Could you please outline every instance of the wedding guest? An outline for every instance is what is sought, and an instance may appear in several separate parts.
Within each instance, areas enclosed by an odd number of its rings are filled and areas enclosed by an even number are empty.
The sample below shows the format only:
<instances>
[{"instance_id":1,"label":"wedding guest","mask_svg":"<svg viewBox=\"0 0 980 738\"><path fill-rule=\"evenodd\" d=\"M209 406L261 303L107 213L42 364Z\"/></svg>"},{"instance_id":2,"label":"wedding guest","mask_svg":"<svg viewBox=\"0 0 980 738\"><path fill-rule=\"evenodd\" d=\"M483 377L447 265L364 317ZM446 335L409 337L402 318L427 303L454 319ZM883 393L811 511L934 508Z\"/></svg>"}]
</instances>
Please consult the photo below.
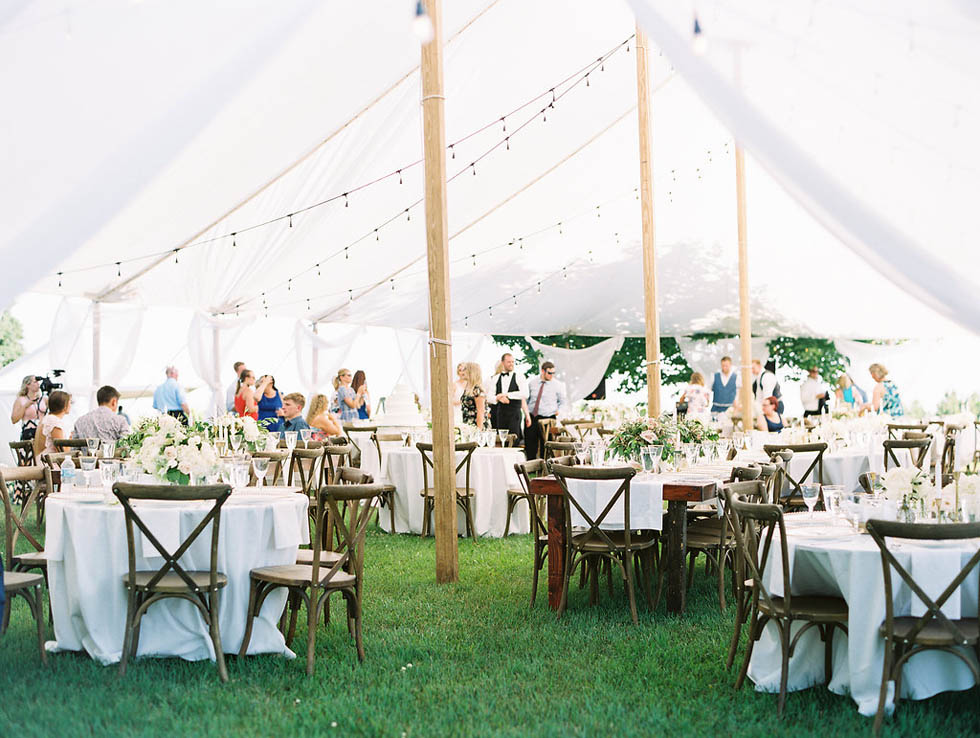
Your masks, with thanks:
<instances>
[{"instance_id":1,"label":"wedding guest","mask_svg":"<svg viewBox=\"0 0 980 738\"><path fill-rule=\"evenodd\" d=\"M256 390L258 415L258 423L263 423L268 430L274 432L281 432L283 428L283 422L280 416L283 405L282 397L275 385L275 378L271 375L263 375L257 384L264 389L260 391Z\"/></svg>"},{"instance_id":2,"label":"wedding guest","mask_svg":"<svg viewBox=\"0 0 980 738\"><path fill-rule=\"evenodd\" d=\"M491 377L488 399L491 409L491 424L494 429L507 429L521 440L523 431L522 425L531 425L530 415L526 413L526 399L528 395L527 381L522 374L514 369L515 361L512 354L506 353L501 356L501 370Z\"/></svg>"},{"instance_id":3,"label":"wedding guest","mask_svg":"<svg viewBox=\"0 0 980 738\"><path fill-rule=\"evenodd\" d=\"M463 370L462 377L465 383L460 404L463 423L481 429L489 429L490 425L486 393L482 384L482 373L478 364L474 362L468 362L461 364Z\"/></svg>"},{"instance_id":4,"label":"wedding guest","mask_svg":"<svg viewBox=\"0 0 980 738\"><path fill-rule=\"evenodd\" d=\"M766 398L762 402L762 412L756 421L758 430L773 432L780 432L784 427L783 417L778 410L778 398L771 396Z\"/></svg>"},{"instance_id":5,"label":"wedding guest","mask_svg":"<svg viewBox=\"0 0 980 738\"><path fill-rule=\"evenodd\" d=\"M234 373L236 378L228 387L226 391L226 411L230 413L235 411L235 401L239 388L239 381L242 371L245 367L245 363L240 361L234 362Z\"/></svg>"},{"instance_id":6,"label":"wedding guest","mask_svg":"<svg viewBox=\"0 0 980 738\"><path fill-rule=\"evenodd\" d=\"M466 372L465 362L460 362L456 368L456 373L457 377L450 390L451 400L454 412L454 423L458 425L462 424L461 405L461 401L462 395L465 390L467 382L465 374Z\"/></svg>"},{"instance_id":7,"label":"wedding guest","mask_svg":"<svg viewBox=\"0 0 980 738\"><path fill-rule=\"evenodd\" d=\"M234 405L234 411L241 417L249 416L258 421L258 396L265 392L265 376L261 385L257 385L254 374L251 370L243 368L239 377Z\"/></svg>"},{"instance_id":8,"label":"wedding guest","mask_svg":"<svg viewBox=\"0 0 980 738\"><path fill-rule=\"evenodd\" d=\"M10 420L14 424L21 422L21 429L20 440L33 440L40 421L47 411L47 401L42 395L39 381L35 375L29 375L23 378L20 390L14 401Z\"/></svg>"},{"instance_id":9,"label":"wedding guest","mask_svg":"<svg viewBox=\"0 0 980 738\"><path fill-rule=\"evenodd\" d=\"M336 436L343 435L343 430L341 425L333 414L329 411L328 399L326 395L322 394L315 394L311 400L309 409L306 416L306 421L311 428L321 431L328 436Z\"/></svg>"},{"instance_id":10,"label":"wedding guest","mask_svg":"<svg viewBox=\"0 0 980 738\"><path fill-rule=\"evenodd\" d=\"M79 418L74 425L72 438L97 438L101 440L117 441L130 433L130 424L118 411L119 393L114 387L106 385L97 390L97 407Z\"/></svg>"},{"instance_id":11,"label":"wedding guest","mask_svg":"<svg viewBox=\"0 0 980 738\"><path fill-rule=\"evenodd\" d=\"M349 423L359 418L358 409L361 403L361 398L352 386L352 373L347 368L341 368L333 381L337 395L336 402L339 413L339 418L342 423Z\"/></svg>"},{"instance_id":12,"label":"wedding guest","mask_svg":"<svg viewBox=\"0 0 980 738\"><path fill-rule=\"evenodd\" d=\"M188 421L189 409L185 393L178 383L179 372L175 366L167 366L166 371L166 380L156 388L153 397L153 407L160 412L168 414L176 418L186 425Z\"/></svg>"},{"instance_id":13,"label":"wedding guest","mask_svg":"<svg viewBox=\"0 0 980 738\"><path fill-rule=\"evenodd\" d=\"M528 459L542 457L545 439L541 439L538 421L542 419L556 418L559 412L568 406L565 384L555 378L556 368L552 362L546 361L541 364L540 375L530 378L528 382L529 393L527 399L530 422L527 427L525 442L525 452Z\"/></svg>"},{"instance_id":14,"label":"wedding guest","mask_svg":"<svg viewBox=\"0 0 980 738\"><path fill-rule=\"evenodd\" d=\"M759 359L752 359L752 373L755 377L752 387L756 403L761 403L766 397L777 397L777 411L782 413L784 409L781 397L781 390L775 374L776 369L775 360L769 358L764 367Z\"/></svg>"},{"instance_id":15,"label":"wedding guest","mask_svg":"<svg viewBox=\"0 0 980 738\"><path fill-rule=\"evenodd\" d=\"M704 376L699 372L692 372L689 382L678 402L687 403L687 413L691 415L704 412L708 408L709 394L704 385Z\"/></svg>"},{"instance_id":16,"label":"wedding guest","mask_svg":"<svg viewBox=\"0 0 980 738\"><path fill-rule=\"evenodd\" d=\"M844 373L838 377L835 393L838 405L844 405L853 406L862 404L860 399L856 392L856 388L848 374Z\"/></svg>"},{"instance_id":17,"label":"wedding guest","mask_svg":"<svg viewBox=\"0 0 980 738\"><path fill-rule=\"evenodd\" d=\"M804 417L822 414L828 406L829 398L829 392L824 384L819 378L819 372L817 367L809 367L808 372L808 377L802 382L800 387L801 399L804 411Z\"/></svg>"},{"instance_id":18,"label":"wedding guest","mask_svg":"<svg viewBox=\"0 0 980 738\"><path fill-rule=\"evenodd\" d=\"M896 385L892 381L887 379L888 371L885 366L879 363L873 363L869 368L869 372L875 384L872 394L872 400L863 407L895 417L902 416L904 413L900 394Z\"/></svg>"},{"instance_id":19,"label":"wedding guest","mask_svg":"<svg viewBox=\"0 0 980 738\"><path fill-rule=\"evenodd\" d=\"M71 394L57 389L49 395L48 402L48 411L43 418L33 439L35 458L39 460L42 453L53 453L57 451L54 445L54 440L67 439L70 434L67 416L71 407Z\"/></svg>"},{"instance_id":20,"label":"wedding guest","mask_svg":"<svg viewBox=\"0 0 980 738\"><path fill-rule=\"evenodd\" d=\"M364 420L368 420L371 414L370 397L368 389L366 385L366 376L364 370L357 370L354 374L351 385L351 387L359 398L359 404L357 408L358 418Z\"/></svg>"},{"instance_id":21,"label":"wedding guest","mask_svg":"<svg viewBox=\"0 0 980 738\"><path fill-rule=\"evenodd\" d=\"M305 405L305 397L300 393L289 393L283 397L282 414L284 431L298 431L311 428L308 423L301 415Z\"/></svg>"},{"instance_id":22,"label":"wedding guest","mask_svg":"<svg viewBox=\"0 0 980 738\"><path fill-rule=\"evenodd\" d=\"M732 370L732 359L728 356L723 356L720 362L720 371L714 374L711 392L712 400L711 413L723 413L733 406L736 400L739 383L738 373Z\"/></svg>"}]
</instances>

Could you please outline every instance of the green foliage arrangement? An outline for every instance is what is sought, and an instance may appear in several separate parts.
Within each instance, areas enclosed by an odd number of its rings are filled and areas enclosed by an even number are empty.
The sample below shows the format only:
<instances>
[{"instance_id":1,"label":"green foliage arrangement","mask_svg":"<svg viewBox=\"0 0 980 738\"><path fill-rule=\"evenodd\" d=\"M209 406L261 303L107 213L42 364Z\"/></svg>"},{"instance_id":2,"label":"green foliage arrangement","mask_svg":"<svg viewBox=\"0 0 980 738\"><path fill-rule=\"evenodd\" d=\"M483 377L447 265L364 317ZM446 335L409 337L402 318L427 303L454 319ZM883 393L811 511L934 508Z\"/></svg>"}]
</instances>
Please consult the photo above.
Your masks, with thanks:
<instances>
[{"instance_id":1,"label":"green foliage arrangement","mask_svg":"<svg viewBox=\"0 0 980 738\"><path fill-rule=\"evenodd\" d=\"M827 339L778 337L769 341L767 345L770 357L775 359L779 368L786 370L791 378L803 378L811 366L816 366L822 378L829 383L834 383L840 374L846 372L849 366L849 359L838 351L833 341Z\"/></svg>"},{"instance_id":2,"label":"green foliage arrangement","mask_svg":"<svg viewBox=\"0 0 980 738\"><path fill-rule=\"evenodd\" d=\"M21 323L8 311L4 311L0 316L0 366L5 366L23 355L24 351L22 343L23 335L23 329Z\"/></svg>"},{"instance_id":3,"label":"green foliage arrangement","mask_svg":"<svg viewBox=\"0 0 980 738\"><path fill-rule=\"evenodd\" d=\"M720 437L719 429L705 424L701 420L684 418L679 420L677 426L680 439L682 443L703 443L707 441L717 441Z\"/></svg>"},{"instance_id":4,"label":"green foliage arrangement","mask_svg":"<svg viewBox=\"0 0 980 738\"><path fill-rule=\"evenodd\" d=\"M677 427L671 415L665 415L660 418L644 418L623 423L611 437L608 446L613 455L625 461L637 460L642 447L650 445L663 445L663 460L669 462L673 460L676 449L675 443L678 431Z\"/></svg>"}]
</instances>

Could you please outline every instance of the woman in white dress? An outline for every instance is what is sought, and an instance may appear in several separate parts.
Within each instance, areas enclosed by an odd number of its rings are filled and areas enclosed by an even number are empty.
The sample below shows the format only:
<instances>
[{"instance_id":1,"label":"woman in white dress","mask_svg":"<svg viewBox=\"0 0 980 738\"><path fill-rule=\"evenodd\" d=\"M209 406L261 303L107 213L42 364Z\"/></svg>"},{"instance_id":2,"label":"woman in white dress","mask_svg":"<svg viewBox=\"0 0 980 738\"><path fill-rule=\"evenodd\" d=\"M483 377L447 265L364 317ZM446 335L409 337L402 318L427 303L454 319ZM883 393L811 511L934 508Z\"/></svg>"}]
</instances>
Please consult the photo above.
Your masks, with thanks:
<instances>
[{"instance_id":1,"label":"woman in white dress","mask_svg":"<svg viewBox=\"0 0 980 738\"><path fill-rule=\"evenodd\" d=\"M452 385L450 390L454 416L454 425L459 426L463 424L461 403L462 397L467 385L466 372L466 364L462 362L456 366L457 378Z\"/></svg>"}]
</instances>

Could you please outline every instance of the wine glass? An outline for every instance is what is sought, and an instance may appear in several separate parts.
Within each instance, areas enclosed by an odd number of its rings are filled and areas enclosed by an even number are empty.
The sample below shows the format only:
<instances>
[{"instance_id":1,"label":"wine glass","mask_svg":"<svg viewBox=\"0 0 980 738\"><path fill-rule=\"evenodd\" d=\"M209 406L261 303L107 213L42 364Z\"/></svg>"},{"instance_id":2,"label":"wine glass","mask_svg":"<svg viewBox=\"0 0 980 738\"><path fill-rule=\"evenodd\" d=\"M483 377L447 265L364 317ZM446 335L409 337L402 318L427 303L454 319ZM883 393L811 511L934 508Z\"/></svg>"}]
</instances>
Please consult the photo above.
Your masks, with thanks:
<instances>
[{"instance_id":1,"label":"wine glass","mask_svg":"<svg viewBox=\"0 0 980 738\"><path fill-rule=\"evenodd\" d=\"M285 431L283 434L287 449L290 455L297 444L298 432L296 431Z\"/></svg>"},{"instance_id":2,"label":"wine glass","mask_svg":"<svg viewBox=\"0 0 980 738\"><path fill-rule=\"evenodd\" d=\"M242 443L242 438L236 433L230 433L228 440L232 450L233 454L237 455Z\"/></svg>"},{"instance_id":3,"label":"wine glass","mask_svg":"<svg viewBox=\"0 0 980 738\"><path fill-rule=\"evenodd\" d=\"M311 439L312 431L309 427L299 430L301 439L304 444L304 449L308 448L308 444Z\"/></svg>"},{"instance_id":4,"label":"wine glass","mask_svg":"<svg viewBox=\"0 0 980 738\"><path fill-rule=\"evenodd\" d=\"M809 511L809 519L813 518L814 509L818 501L820 492L820 485L816 484L810 485L802 485L802 492L803 500Z\"/></svg>"},{"instance_id":5,"label":"wine glass","mask_svg":"<svg viewBox=\"0 0 980 738\"><path fill-rule=\"evenodd\" d=\"M219 457L225 457L227 450L227 441L223 439L219 438L214 444L216 450Z\"/></svg>"},{"instance_id":6,"label":"wine glass","mask_svg":"<svg viewBox=\"0 0 980 738\"><path fill-rule=\"evenodd\" d=\"M252 457L252 467L257 479L257 487L264 487L264 482L269 466L270 459L262 457Z\"/></svg>"},{"instance_id":7,"label":"wine glass","mask_svg":"<svg viewBox=\"0 0 980 738\"><path fill-rule=\"evenodd\" d=\"M270 431L267 436L265 443L265 451L273 451L277 449L279 444L280 436L279 432Z\"/></svg>"},{"instance_id":8,"label":"wine glass","mask_svg":"<svg viewBox=\"0 0 980 738\"><path fill-rule=\"evenodd\" d=\"M97 456L100 443L100 438L86 438L85 440L88 451L90 456Z\"/></svg>"},{"instance_id":9,"label":"wine glass","mask_svg":"<svg viewBox=\"0 0 980 738\"><path fill-rule=\"evenodd\" d=\"M587 443L583 442L573 442L573 451L580 465L584 465L589 455L589 447Z\"/></svg>"},{"instance_id":10,"label":"wine glass","mask_svg":"<svg viewBox=\"0 0 980 738\"><path fill-rule=\"evenodd\" d=\"M696 461L697 448L697 444L691 443L684 443L682 446L682 451L687 468L693 467Z\"/></svg>"},{"instance_id":11,"label":"wine glass","mask_svg":"<svg viewBox=\"0 0 980 738\"><path fill-rule=\"evenodd\" d=\"M508 429L497 429L497 435L500 441L500 445L502 448L506 446L506 443L509 433Z\"/></svg>"}]
</instances>

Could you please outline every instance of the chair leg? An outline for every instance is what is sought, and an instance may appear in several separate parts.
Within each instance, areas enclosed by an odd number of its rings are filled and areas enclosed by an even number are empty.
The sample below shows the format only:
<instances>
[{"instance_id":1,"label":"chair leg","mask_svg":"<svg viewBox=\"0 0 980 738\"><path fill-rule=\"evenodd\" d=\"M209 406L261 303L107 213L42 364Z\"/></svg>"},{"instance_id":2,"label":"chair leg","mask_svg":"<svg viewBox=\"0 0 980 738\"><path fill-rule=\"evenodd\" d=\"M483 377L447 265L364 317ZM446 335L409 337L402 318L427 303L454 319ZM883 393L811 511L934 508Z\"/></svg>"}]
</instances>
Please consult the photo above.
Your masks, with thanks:
<instances>
[{"instance_id":1,"label":"chair leg","mask_svg":"<svg viewBox=\"0 0 980 738\"><path fill-rule=\"evenodd\" d=\"M475 526L472 513L471 497L465 497L464 507L466 518L466 523L469 537L476 539Z\"/></svg>"},{"instance_id":2,"label":"chair leg","mask_svg":"<svg viewBox=\"0 0 980 738\"><path fill-rule=\"evenodd\" d=\"M726 662L726 669L730 669L733 665L739 644L742 627L745 621L745 609L742 594L737 594L735 600L735 622L732 637Z\"/></svg>"},{"instance_id":3,"label":"chair leg","mask_svg":"<svg viewBox=\"0 0 980 738\"><path fill-rule=\"evenodd\" d=\"M509 534L509 530L512 512L516 503L517 498L512 497L508 496L508 500L506 518L504 536L506 538Z\"/></svg>"},{"instance_id":4,"label":"chair leg","mask_svg":"<svg viewBox=\"0 0 980 738\"><path fill-rule=\"evenodd\" d=\"M394 499L395 496L393 492L388 493L388 502L390 522L390 532L393 536L396 532L395 527L395 522Z\"/></svg>"},{"instance_id":5,"label":"chair leg","mask_svg":"<svg viewBox=\"0 0 980 738\"><path fill-rule=\"evenodd\" d=\"M306 670L307 676L312 676L314 671L315 649L315 636L319 612L318 612L321 602L321 592L316 588L311 586L310 592L307 601L307 626L308 630L307 635L307 657Z\"/></svg>"},{"instance_id":6,"label":"chair leg","mask_svg":"<svg viewBox=\"0 0 980 738\"><path fill-rule=\"evenodd\" d=\"M688 591L692 586L693 582L693 577L695 568L695 564L697 556L697 551L689 551L689 561L687 583L687 587Z\"/></svg>"},{"instance_id":7,"label":"chair leg","mask_svg":"<svg viewBox=\"0 0 980 738\"><path fill-rule=\"evenodd\" d=\"M562 594L556 616L560 619L564 612L567 606L567 599L571 573L571 570L573 562L569 560L566 563L563 579ZM581 565L585 567L585 562L581 560Z\"/></svg>"},{"instance_id":8,"label":"chair leg","mask_svg":"<svg viewBox=\"0 0 980 738\"><path fill-rule=\"evenodd\" d=\"M220 679L224 684L229 681L220 633L219 616L219 604L220 596L218 591L214 591L208 596L209 604L210 623L209 621L211 639L214 647L216 660Z\"/></svg>"},{"instance_id":9,"label":"chair leg","mask_svg":"<svg viewBox=\"0 0 980 738\"><path fill-rule=\"evenodd\" d=\"M125 676L129 657L132 645L133 633L133 622L136 606L136 595L134 590L131 588L127 590L127 612L122 651L119 670L120 677Z\"/></svg>"},{"instance_id":10,"label":"chair leg","mask_svg":"<svg viewBox=\"0 0 980 738\"><path fill-rule=\"evenodd\" d=\"M825 685L829 686L832 676L833 654L833 639L836 628L832 625L827 625L825 633Z\"/></svg>"},{"instance_id":11,"label":"chair leg","mask_svg":"<svg viewBox=\"0 0 980 738\"><path fill-rule=\"evenodd\" d=\"M741 688L744 682L756 639L761 633L762 626L760 623L759 618L753 615L749 623L749 630L747 646L743 661L736 679L735 688L737 690Z\"/></svg>"},{"instance_id":12,"label":"chair leg","mask_svg":"<svg viewBox=\"0 0 980 738\"><path fill-rule=\"evenodd\" d=\"M429 520L431 513L431 504L429 496L425 496L424 501L423 510L422 533L421 532L422 537L427 537L429 534Z\"/></svg>"},{"instance_id":13,"label":"chair leg","mask_svg":"<svg viewBox=\"0 0 980 738\"><path fill-rule=\"evenodd\" d=\"M4 601L2 617L2 626L0 626L0 634L5 634L9 626L10 612L12 596L8 596Z\"/></svg>"},{"instance_id":14,"label":"chair leg","mask_svg":"<svg viewBox=\"0 0 980 738\"><path fill-rule=\"evenodd\" d=\"M247 609L246 627L239 653L239 657L245 657L250 640L253 624L253 620L255 615L254 611L257 597L257 584L256 580L250 578L250 586L249 599Z\"/></svg>"},{"instance_id":15,"label":"chair leg","mask_svg":"<svg viewBox=\"0 0 980 738\"><path fill-rule=\"evenodd\" d=\"M884 720L886 703L891 672L891 663L894 656L893 651L892 643L886 639L885 646L885 651L882 672L882 676L879 694L879 700L873 730L875 736L879 735Z\"/></svg>"},{"instance_id":16,"label":"chair leg","mask_svg":"<svg viewBox=\"0 0 980 738\"><path fill-rule=\"evenodd\" d=\"M782 717L785 705L787 691L790 649L789 648L790 632L793 621L788 621L785 623L777 623L777 628L779 629L782 653L779 696L777 710L777 716Z\"/></svg>"},{"instance_id":17,"label":"chair leg","mask_svg":"<svg viewBox=\"0 0 980 738\"><path fill-rule=\"evenodd\" d=\"M530 606L533 607L535 602L538 585L539 573L542 562L540 556L540 546L536 539L533 546L535 546L533 568L532 589L530 602Z\"/></svg>"},{"instance_id":18,"label":"chair leg","mask_svg":"<svg viewBox=\"0 0 980 738\"><path fill-rule=\"evenodd\" d=\"M40 585L36 585L33 589L32 597L28 598L29 607L35 619L37 632L38 644L41 660L43 665L47 665L47 658L46 654L44 633L45 633L44 623L43 600Z\"/></svg>"},{"instance_id":19,"label":"chair leg","mask_svg":"<svg viewBox=\"0 0 980 738\"><path fill-rule=\"evenodd\" d=\"M594 606L598 601L598 581L601 567L602 565L600 560L593 560L589 565L589 579L590 587L589 602L590 606Z\"/></svg>"},{"instance_id":20,"label":"chair leg","mask_svg":"<svg viewBox=\"0 0 980 738\"><path fill-rule=\"evenodd\" d=\"M290 647L295 634L297 624L300 605L300 598L293 592L289 592L288 600L286 607L289 614L289 621L285 639L287 647Z\"/></svg>"},{"instance_id":21,"label":"chair leg","mask_svg":"<svg viewBox=\"0 0 980 738\"><path fill-rule=\"evenodd\" d=\"M624 552L624 559L623 563L626 577L626 587L628 592L628 596L631 615L634 625L638 625L638 616L635 598L634 568L632 559L634 554L628 550Z\"/></svg>"},{"instance_id":22,"label":"chair leg","mask_svg":"<svg viewBox=\"0 0 980 738\"><path fill-rule=\"evenodd\" d=\"M347 601L349 618L353 620L354 626L354 634L356 647L359 661L363 662L365 658L365 654L362 641L361 612L360 604L355 593L344 592Z\"/></svg>"},{"instance_id":23,"label":"chair leg","mask_svg":"<svg viewBox=\"0 0 980 738\"><path fill-rule=\"evenodd\" d=\"M720 611L724 612L726 608L725 587L725 573L726 569L727 553L724 547L720 547L717 556L717 568L718 590Z\"/></svg>"}]
</instances>

